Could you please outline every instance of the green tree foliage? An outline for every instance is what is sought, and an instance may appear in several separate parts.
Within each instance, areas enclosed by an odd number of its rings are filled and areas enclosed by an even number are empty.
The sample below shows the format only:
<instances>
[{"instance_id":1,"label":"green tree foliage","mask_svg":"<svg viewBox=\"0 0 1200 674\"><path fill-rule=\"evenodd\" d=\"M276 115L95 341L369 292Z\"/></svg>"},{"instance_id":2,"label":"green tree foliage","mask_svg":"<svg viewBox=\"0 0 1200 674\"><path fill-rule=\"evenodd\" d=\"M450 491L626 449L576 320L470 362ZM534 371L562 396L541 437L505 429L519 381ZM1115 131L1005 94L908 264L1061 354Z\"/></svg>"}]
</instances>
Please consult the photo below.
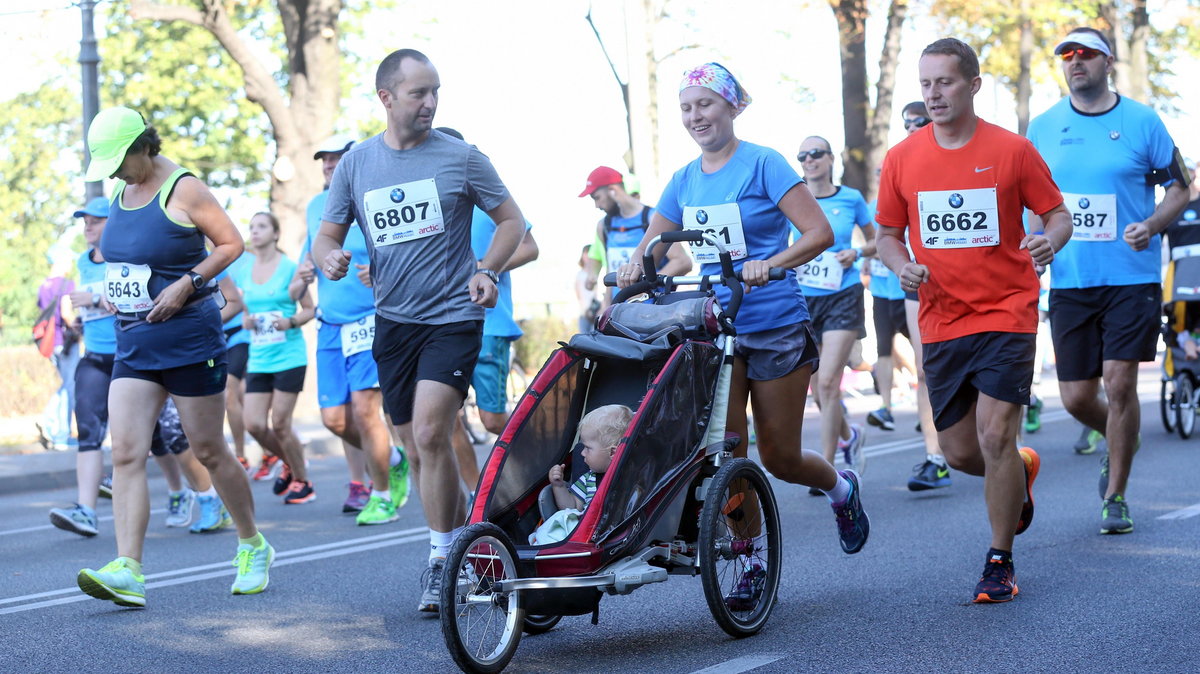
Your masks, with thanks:
<instances>
[{"instance_id":1,"label":"green tree foliage","mask_svg":"<svg viewBox=\"0 0 1200 674\"><path fill-rule=\"evenodd\" d=\"M36 294L39 284L48 274L50 266L46 252L72 223L71 214L83 200L83 183L74 180L79 163L78 155L64 149L82 147L78 95L63 82L55 79L34 91L18 95L0 107L0 146L6 151L0 155L0 305L7 342L24 341L37 314Z\"/></svg>"},{"instance_id":2,"label":"green tree foliage","mask_svg":"<svg viewBox=\"0 0 1200 674\"><path fill-rule=\"evenodd\" d=\"M209 185L253 189L252 198L266 199L264 179L270 166L269 148L272 131L263 109L245 98L241 69L206 29L182 21L166 22L136 21L130 17L127 0L113 0L105 28L107 36L100 40L102 107L121 104L138 110L159 129L164 141L163 154L195 172ZM282 41L277 12L252 12L261 2L238 3L246 37L265 47ZM276 78L286 83L286 74L276 68Z\"/></svg>"}]
</instances>

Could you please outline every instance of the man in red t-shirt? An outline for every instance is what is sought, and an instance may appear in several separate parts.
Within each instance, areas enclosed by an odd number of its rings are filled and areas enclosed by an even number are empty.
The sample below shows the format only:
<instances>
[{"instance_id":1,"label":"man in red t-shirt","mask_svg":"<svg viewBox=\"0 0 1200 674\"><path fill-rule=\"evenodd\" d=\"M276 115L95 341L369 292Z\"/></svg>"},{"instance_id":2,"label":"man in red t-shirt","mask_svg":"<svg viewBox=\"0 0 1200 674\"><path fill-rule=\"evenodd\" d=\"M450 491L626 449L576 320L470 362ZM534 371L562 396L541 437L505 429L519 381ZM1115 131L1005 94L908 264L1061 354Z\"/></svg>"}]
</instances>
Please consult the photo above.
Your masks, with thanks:
<instances>
[{"instance_id":1,"label":"man in red t-shirt","mask_svg":"<svg viewBox=\"0 0 1200 674\"><path fill-rule=\"evenodd\" d=\"M984 477L992 540L984 571L975 591L975 602L1007 602L1018 593L1011 555L1013 537L1028 527L1034 513L1031 487L1040 463L1033 449L1015 447L1021 406L1028 403L1033 371L1038 291L1037 269L1046 267L1071 236L1071 222L1061 195L1041 157L1027 140L977 118L972 101L981 84L975 51L957 39L945 38L930 44L923 52L918 67L923 99L933 122L891 149L883 164L878 202L878 256L898 275L905 291L920 290L919 324L929 393L940 444L952 468ZM1024 207L1043 217L1045 231L1026 234L1021 219ZM916 261L910 260L904 242L905 230Z\"/></svg>"}]
</instances>

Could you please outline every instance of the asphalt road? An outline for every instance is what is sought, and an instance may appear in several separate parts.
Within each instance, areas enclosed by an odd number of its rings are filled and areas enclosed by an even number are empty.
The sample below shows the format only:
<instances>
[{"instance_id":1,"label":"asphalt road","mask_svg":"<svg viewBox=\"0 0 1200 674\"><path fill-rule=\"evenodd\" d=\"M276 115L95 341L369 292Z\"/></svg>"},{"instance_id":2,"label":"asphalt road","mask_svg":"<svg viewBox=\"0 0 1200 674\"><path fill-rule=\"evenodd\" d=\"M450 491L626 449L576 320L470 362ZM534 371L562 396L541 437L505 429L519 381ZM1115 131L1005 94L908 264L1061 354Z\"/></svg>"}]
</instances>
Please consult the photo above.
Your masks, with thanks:
<instances>
[{"instance_id":1,"label":"asphalt road","mask_svg":"<svg viewBox=\"0 0 1200 674\"><path fill-rule=\"evenodd\" d=\"M672 577L668 582L602 601L599 626L586 616L566 618L548 634L523 638L509 672L717 672L1052 671L1199 671L1195 653L1200 647L1200 436L1187 441L1165 434L1157 418L1157 384L1147 375L1142 444L1128 494L1137 530L1126 536L1100 536L1097 479L1100 456L1079 457L1070 449L1079 430L1050 399L1043 430L1027 439L1042 455L1034 524L1017 542L1015 560L1021 596L1006 605L976 605L969 603L988 545L981 480L955 473L951 488L915 494L904 487L913 465L923 459L910 414L899 414L897 432L870 432L863 498L873 526L870 541L860 555L842 555L827 501L773 480L784 521L784 571L778 606L761 634L741 641L729 638L712 622L697 578ZM163 527L164 483L153 480L154 506L145 557L148 609L130 610L83 596L73 582L79 567L100 567L115 555L109 504L102 502L101 536L85 540L48 525L46 509L71 502L71 490L0 496L0 672L452 672L437 621L415 611L427 540L418 502L411 501L395 524L364 529L340 513L345 465L332 457L311 464L320 499L310 505L288 506L272 496L266 482L253 485L262 529L279 552L268 591L258 596L230 596L234 533L198 535ZM810 420L806 438L815 436L815 420Z\"/></svg>"}]
</instances>

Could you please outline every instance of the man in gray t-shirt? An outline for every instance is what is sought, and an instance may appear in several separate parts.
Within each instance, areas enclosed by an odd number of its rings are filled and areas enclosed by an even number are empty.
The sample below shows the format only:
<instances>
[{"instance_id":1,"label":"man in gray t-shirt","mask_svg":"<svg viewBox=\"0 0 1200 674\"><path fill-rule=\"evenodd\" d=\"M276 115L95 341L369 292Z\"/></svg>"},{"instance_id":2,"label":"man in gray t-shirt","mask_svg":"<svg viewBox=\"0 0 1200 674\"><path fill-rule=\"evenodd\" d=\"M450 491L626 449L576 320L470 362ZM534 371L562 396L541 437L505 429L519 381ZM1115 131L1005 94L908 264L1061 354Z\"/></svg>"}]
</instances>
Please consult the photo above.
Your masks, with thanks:
<instances>
[{"instance_id":1,"label":"man in gray t-shirt","mask_svg":"<svg viewBox=\"0 0 1200 674\"><path fill-rule=\"evenodd\" d=\"M387 131L356 145L342 157L331 182L320 231L312 244L313 258L330 281L347 275L351 254L341 248L349 227L357 221L369 246L376 310L374 349L385 406L403 441L420 463L420 494L430 532L430 564L418 609L429 612L438 611L441 571L452 540L468 514L449 437L469 385L480 346L484 308L495 306L497 273L510 258L524 234L524 218L486 156L470 145L432 129L440 85L437 71L422 53L406 49L391 53L377 68L375 88L387 115ZM470 246L472 207L478 205L498 226L487 254L477 263Z\"/></svg>"}]
</instances>

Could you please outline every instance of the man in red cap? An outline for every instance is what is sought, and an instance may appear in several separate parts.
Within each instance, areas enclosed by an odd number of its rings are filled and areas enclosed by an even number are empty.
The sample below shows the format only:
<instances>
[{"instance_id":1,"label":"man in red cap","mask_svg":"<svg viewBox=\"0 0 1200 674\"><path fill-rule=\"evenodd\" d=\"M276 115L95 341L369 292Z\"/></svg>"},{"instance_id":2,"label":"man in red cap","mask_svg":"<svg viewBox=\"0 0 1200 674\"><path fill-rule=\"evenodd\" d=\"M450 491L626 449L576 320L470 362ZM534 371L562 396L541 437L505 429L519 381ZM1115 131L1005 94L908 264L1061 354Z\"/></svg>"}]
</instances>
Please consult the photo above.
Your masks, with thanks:
<instances>
[{"instance_id":1,"label":"man in red cap","mask_svg":"<svg viewBox=\"0 0 1200 674\"><path fill-rule=\"evenodd\" d=\"M609 167L599 166L589 174L584 190L578 196L592 198L597 208L606 213L597 225L596 238L590 249L586 288L590 290L594 288L602 265L606 259L608 271L614 271L622 264L628 262L631 254L641 241L645 233L654 209L645 205L637 198L627 193L621 173ZM684 275L692 270L692 259L679 243L671 245L658 272L667 275Z\"/></svg>"}]
</instances>

